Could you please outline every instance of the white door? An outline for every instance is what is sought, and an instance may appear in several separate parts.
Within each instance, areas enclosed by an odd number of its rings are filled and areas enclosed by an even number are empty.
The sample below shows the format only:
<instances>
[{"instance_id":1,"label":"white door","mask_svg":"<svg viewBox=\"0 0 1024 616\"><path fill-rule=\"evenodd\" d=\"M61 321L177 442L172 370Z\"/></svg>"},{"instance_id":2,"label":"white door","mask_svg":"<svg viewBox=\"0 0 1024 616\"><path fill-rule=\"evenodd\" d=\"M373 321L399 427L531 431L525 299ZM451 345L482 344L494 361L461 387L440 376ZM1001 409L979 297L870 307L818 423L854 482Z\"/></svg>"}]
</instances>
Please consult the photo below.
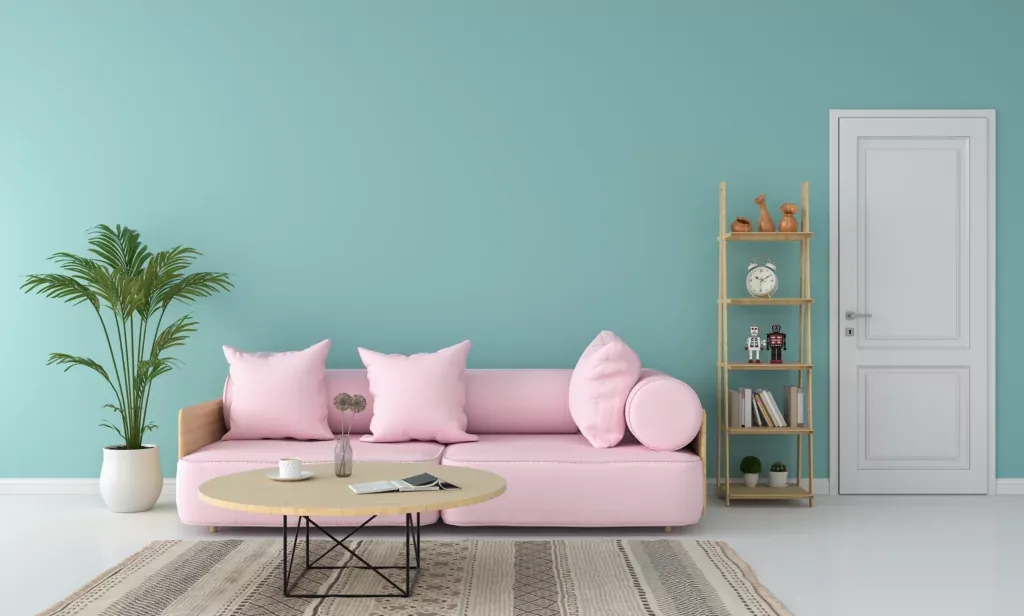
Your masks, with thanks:
<instances>
[{"instance_id":1,"label":"white door","mask_svg":"<svg viewBox=\"0 0 1024 616\"><path fill-rule=\"evenodd\" d=\"M839 492L843 494L982 494L988 492L988 418L989 224L989 119L981 111L974 117L865 117L840 117L838 131L839 267L839 361Z\"/></svg>"}]
</instances>

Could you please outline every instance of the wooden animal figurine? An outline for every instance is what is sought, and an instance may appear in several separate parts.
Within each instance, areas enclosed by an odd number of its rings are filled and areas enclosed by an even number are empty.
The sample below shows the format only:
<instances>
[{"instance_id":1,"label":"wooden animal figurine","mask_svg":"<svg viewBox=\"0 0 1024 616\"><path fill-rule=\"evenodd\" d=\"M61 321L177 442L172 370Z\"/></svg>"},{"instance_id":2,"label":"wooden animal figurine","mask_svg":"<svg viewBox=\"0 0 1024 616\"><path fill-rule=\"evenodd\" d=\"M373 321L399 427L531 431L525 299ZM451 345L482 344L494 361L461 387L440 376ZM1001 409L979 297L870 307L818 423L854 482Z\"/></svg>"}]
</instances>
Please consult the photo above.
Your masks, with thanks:
<instances>
[{"instance_id":1,"label":"wooden animal figurine","mask_svg":"<svg viewBox=\"0 0 1024 616\"><path fill-rule=\"evenodd\" d=\"M733 233L750 232L752 229L752 225L749 219L742 217L737 217L735 221L731 224L731 230Z\"/></svg>"},{"instance_id":2,"label":"wooden animal figurine","mask_svg":"<svg viewBox=\"0 0 1024 616\"><path fill-rule=\"evenodd\" d=\"M754 200L761 210L758 226L760 232L775 232L776 229L775 224L767 209L764 194L760 194Z\"/></svg>"},{"instance_id":3,"label":"wooden animal figurine","mask_svg":"<svg viewBox=\"0 0 1024 616\"><path fill-rule=\"evenodd\" d=\"M799 225L797 220L794 215L798 210L798 205L791 203L785 203L780 207L783 217L779 224L779 231L785 233L797 232L799 229Z\"/></svg>"}]
</instances>

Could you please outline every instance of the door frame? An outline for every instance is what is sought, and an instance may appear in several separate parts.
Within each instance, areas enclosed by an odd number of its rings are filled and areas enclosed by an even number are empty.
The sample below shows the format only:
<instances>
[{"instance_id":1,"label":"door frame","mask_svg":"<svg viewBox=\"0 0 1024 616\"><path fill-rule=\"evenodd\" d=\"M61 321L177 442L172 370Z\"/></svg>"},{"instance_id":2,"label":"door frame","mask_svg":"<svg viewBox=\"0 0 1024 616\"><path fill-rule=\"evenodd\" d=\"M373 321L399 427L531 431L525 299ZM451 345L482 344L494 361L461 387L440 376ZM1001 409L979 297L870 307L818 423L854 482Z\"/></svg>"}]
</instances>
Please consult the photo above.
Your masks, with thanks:
<instances>
[{"instance_id":1,"label":"door frame","mask_svg":"<svg viewBox=\"0 0 1024 616\"><path fill-rule=\"evenodd\" d=\"M996 494L996 395L995 382L996 366L995 343L996 307L996 226L996 113L994 109L927 110L902 109L896 110L874 109L870 110L830 109L829 116L829 344L829 495L839 495L839 350L841 325L839 299L839 125L843 118L978 118L987 120L988 152L988 257L987 264L989 284L988 303L987 359L988 403L987 414L988 436L988 472L987 493L991 496Z\"/></svg>"}]
</instances>

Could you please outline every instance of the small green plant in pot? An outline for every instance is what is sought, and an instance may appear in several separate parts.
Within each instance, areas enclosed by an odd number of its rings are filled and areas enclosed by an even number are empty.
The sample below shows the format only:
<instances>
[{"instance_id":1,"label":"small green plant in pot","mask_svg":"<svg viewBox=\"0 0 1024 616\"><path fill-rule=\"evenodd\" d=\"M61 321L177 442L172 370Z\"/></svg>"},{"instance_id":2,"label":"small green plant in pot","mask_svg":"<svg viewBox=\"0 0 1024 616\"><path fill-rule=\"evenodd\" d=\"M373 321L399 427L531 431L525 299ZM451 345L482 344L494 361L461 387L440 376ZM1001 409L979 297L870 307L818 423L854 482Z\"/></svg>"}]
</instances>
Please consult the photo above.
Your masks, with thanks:
<instances>
[{"instance_id":1,"label":"small green plant in pot","mask_svg":"<svg viewBox=\"0 0 1024 616\"><path fill-rule=\"evenodd\" d=\"M746 456L741 460L740 469L744 476L745 485L750 488L756 487L762 467L761 461L756 456Z\"/></svg>"},{"instance_id":2,"label":"small green plant in pot","mask_svg":"<svg viewBox=\"0 0 1024 616\"><path fill-rule=\"evenodd\" d=\"M770 468L769 477L769 486L773 488L785 488L788 484L788 473L787 466L781 462L774 462Z\"/></svg>"},{"instance_id":3,"label":"small green plant in pot","mask_svg":"<svg viewBox=\"0 0 1024 616\"><path fill-rule=\"evenodd\" d=\"M189 313L165 323L168 310L175 303L187 304L232 288L228 274L213 272L187 272L200 252L192 248L179 246L153 254L142 241L138 232L127 227L99 225L90 231L88 257L61 251L49 257L62 272L28 275L21 288L27 293L34 293L75 305L83 304L93 309L102 327L104 347L109 353L102 361L61 353L50 353L48 364L63 367L65 371L78 367L90 369L104 379L113 394L113 402L103 405L117 416L100 424L116 433L123 442L104 448L100 480L100 493L109 509L116 512L136 512L151 509L159 495L163 482L157 446L144 443L144 435L158 427L148 420L149 401L154 381L174 368L178 362L167 352L185 344L190 334L196 331L197 323Z\"/></svg>"}]
</instances>

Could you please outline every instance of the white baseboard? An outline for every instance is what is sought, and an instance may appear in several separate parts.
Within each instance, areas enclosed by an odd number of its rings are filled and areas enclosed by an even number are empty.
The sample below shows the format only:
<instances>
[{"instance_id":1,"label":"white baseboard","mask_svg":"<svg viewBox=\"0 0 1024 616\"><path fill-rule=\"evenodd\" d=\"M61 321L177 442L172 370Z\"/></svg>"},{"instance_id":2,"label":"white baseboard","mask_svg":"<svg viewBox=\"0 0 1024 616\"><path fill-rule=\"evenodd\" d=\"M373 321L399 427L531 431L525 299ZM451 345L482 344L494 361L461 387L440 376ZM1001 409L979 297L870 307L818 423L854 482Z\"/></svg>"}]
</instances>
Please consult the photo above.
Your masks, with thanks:
<instances>
[{"instance_id":1,"label":"white baseboard","mask_svg":"<svg viewBox=\"0 0 1024 616\"><path fill-rule=\"evenodd\" d=\"M996 495L1024 495L1024 478L996 478Z\"/></svg>"},{"instance_id":2,"label":"white baseboard","mask_svg":"<svg viewBox=\"0 0 1024 616\"><path fill-rule=\"evenodd\" d=\"M1024 478L1000 478L996 480L996 495L1024 495ZM816 478L813 483L815 495L829 495L829 478ZM713 489L715 481L714 479L709 479L709 489ZM736 478L731 481L737 483L744 480Z\"/></svg>"},{"instance_id":3,"label":"white baseboard","mask_svg":"<svg viewBox=\"0 0 1024 616\"><path fill-rule=\"evenodd\" d=\"M99 495L99 478L65 479L58 478L18 479L0 478L0 495ZM164 478L161 495L175 495L175 478Z\"/></svg>"},{"instance_id":4,"label":"white baseboard","mask_svg":"<svg viewBox=\"0 0 1024 616\"><path fill-rule=\"evenodd\" d=\"M828 495L829 491L829 478L816 478L813 483L813 487L815 496L824 495ZM709 487L709 495L714 488L716 480L713 478L708 479ZM733 478L730 483L742 483L744 479L740 478ZM764 476L761 483L766 484L768 479ZM795 483L795 480L791 478L789 483ZM806 478L804 478L804 483L806 483Z\"/></svg>"}]
</instances>

